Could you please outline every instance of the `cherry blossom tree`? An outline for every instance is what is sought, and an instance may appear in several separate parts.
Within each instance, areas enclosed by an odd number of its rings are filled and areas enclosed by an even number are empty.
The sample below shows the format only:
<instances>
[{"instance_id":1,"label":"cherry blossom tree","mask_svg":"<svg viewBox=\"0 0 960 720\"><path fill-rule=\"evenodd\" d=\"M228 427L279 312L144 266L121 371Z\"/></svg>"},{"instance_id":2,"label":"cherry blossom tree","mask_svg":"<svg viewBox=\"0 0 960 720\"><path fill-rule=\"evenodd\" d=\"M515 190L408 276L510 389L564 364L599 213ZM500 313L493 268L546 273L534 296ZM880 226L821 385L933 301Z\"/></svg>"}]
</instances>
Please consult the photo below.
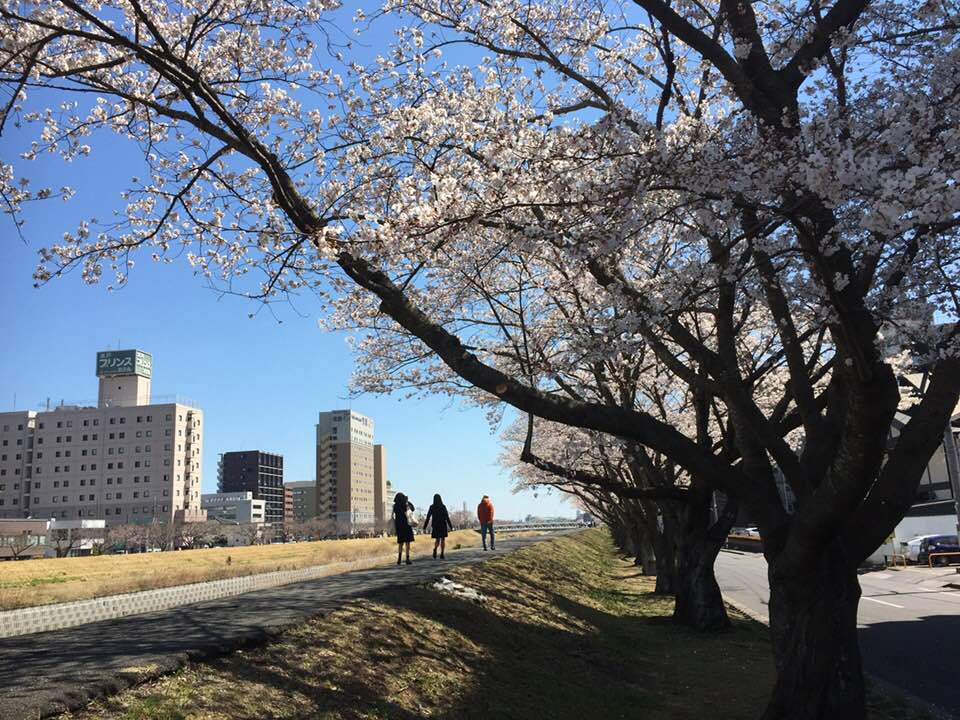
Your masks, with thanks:
<instances>
[{"instance_id":1,"label":"cherry blossom tree","mask_svg":"<svg viewBox=\"0 0 960 720\"><path fill-rule=\"evenodd\" d=\"M864 688L856 639L857 567L905 513L960 391L955 321L958 313L958 12L952 3L926 2L915 8L891 2L769 3L638 0L632 3L433 0L389 3L377 23L405 23L392 47L365 67L338 57L330 5L321 0L268 4L250 0L93 3L48 0L34 3L1 2L0 82L7 91L0 128L38 131L17 162L0 163L0 195L18 226L27 203L71 196L69 187L32 189L21 167L46 152L79 162L108 131L143 148L145 171L129 182L115 222L85 222L43 253L36 277L42 283L79 265L88 281L127 282L137 252L166 262L183 253L198 274L264 300L311 291L336 323L360 327L367 369L417 361L407 372L367 379L385 391L407 383L516 407L542 419L620 438L665 458L746 505L759 522L769 567L771 624L777 679L767 718L864 717ZM648 412L616 401L571 395L562 387L591 358L627 356L649 350L676 379L722 408L729 446L716 447ZM903 362L915 363L930 379L893 444L887 440L899 402L896 374ZM799 500L795 515L784 512L774 473L781 472ZM550 300L564 295L584 308L571 322ZM767 363L784 369L784 384L762 383ZM450 65L442 53L468 58L467 65ZM547 356L525 354L528 347L549 347Z\"/></svg>"}]
</instances>

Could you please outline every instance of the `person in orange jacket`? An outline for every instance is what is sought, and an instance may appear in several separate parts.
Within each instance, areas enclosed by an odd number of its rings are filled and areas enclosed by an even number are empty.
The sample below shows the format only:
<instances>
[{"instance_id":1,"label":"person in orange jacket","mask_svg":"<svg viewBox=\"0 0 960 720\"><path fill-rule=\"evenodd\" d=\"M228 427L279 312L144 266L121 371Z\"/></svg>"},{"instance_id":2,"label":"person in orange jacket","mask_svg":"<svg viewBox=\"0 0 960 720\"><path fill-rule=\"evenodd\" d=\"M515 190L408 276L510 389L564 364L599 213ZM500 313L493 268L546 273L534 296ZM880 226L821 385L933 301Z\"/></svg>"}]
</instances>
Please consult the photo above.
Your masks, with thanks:
<instances>
[{"instance_id":1,"label":"person in orange jacket","mask_svg":"<svg viewBox=\"0 0 960 720\"><path fill-rule=\"evenodd\" d=\"M486 540L488 531L490 536L490 550L495 550L494 525L494 507L488 495L484 495L477 509L477 514L481 527L481 531L483 546L483 550L487 551L487 544Z\"/></svg>"}]
</instances>

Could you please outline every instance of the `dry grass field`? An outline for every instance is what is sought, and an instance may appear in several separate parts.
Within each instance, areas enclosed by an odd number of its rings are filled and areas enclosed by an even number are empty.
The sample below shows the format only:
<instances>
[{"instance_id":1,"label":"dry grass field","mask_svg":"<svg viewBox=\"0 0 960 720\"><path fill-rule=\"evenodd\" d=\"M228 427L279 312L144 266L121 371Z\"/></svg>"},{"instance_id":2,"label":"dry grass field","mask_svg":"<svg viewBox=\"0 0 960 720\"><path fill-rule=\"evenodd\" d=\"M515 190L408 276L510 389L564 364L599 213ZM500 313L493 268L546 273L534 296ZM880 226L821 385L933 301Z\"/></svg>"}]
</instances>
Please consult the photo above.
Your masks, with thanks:
<instances>
[{"instance_id":1,"label":"dry grass field","mask_svg":"<svg viewBox=\"0 0 960 720\"><path fill-rule=\"evenodd\" d=\"M394 538L377 538L321 541L239 547L23 561L0 563L0 610L63 602L210 580L348 561L369 560L371 566L385 561L379 559L397 552ZM474 530L452 532L447 542L447 548L479 546L481 537ZM429 554L434 544L428 536L419 536L412 546L414 555Z\"/></svg>"},{"instance_id":2,"label":"dry grass field","mask_svg":"<svg viewBox=\"0 0 960 720\"><path fill-rule=\"evenodd\" d=\"M616 556L606 533L590 531L532 546L485 563L452 570L450 577L482 592L487 598L480 604L443 594L428 586L398 587L350 602L338 610L290 629L275 641L206 662L191 663L178 672L99 701L63 720L396 720L488 718L578 720L586 718L643 718L647 720L753 720L760 715L774 678L766 628L734 612L734 627L728 632L704 636L676 626L670 620L672 599L652 594L653 581ZM929 720L926 715L872 691L869 702L869 720Z\"/></svg>"}]
</instances>

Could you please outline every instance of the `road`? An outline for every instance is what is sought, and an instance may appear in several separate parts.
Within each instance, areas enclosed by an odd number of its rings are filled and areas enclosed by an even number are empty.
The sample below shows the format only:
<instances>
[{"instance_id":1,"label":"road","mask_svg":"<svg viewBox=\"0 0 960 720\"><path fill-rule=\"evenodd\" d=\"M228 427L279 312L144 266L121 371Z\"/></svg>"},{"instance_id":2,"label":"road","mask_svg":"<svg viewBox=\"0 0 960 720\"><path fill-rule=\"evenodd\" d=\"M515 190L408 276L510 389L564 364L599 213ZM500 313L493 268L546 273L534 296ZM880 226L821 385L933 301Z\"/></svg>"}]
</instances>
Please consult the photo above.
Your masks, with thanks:
<instances>
[{"instance_id":1,"label":"road","mask_svg":"<svg viewBox=\"0 0 960 720\"><path fill-rule=\"evenodd\" d=\"M960 579L953 568L908 567L904 569L866 572L860 575L862 594L858 612L859 638L865 670L889 683L903 688L914 695L955 715L960 716L960 591L946 587L946 582L959 583ZM763 616L768 616L768 586L765 562L761 554L722 551L716 563L716 573L724 595Z\"/></svg>"},{"instance_id":2,"label":"road","mask_svg":"<svg viewBox=\"0 0 960 720\"><path fill-rule=\"evenodd\" d=\"M349 599L393 585L425 583L444 574L449 568L491 559L546 538L542 537L498 538L496 552L473 549L448 552L448 560L415 559L413 566L391 566L352 572L148 614L90 624L67 629L0 640L0 717L4 720L35 720L82 706L95 697L113 693L145 679L174 670L189 659L219 655L247 644L262 642L284 628L336 608Z\"/></svg>"}]
</instances>

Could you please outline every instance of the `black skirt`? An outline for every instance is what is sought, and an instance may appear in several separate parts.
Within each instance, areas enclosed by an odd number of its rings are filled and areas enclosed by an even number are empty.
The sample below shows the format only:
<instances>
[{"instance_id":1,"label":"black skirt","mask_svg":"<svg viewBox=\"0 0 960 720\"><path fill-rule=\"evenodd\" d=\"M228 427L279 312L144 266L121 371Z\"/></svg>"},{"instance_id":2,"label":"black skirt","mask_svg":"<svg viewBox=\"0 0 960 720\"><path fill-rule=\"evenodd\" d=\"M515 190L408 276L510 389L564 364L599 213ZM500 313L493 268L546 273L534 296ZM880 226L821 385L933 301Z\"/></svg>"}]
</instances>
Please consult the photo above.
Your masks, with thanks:
<instances>
[{"instance_id":1,"label":"black skirt","mask_svg":"<svg viewBox=\"0 0 960 720\"><path fill-rule=\"evenodd\" d=\"M446 524L437 526L439 525L434 524L432 528L431 535L432 539L442 539L448 537L448 528Z\"/></svg>"},{"instance_id":2,"label":"black skirt","mask_svg":"<svg viewBox=\"0 0 960 720\"><path fill-rule=\"evenodd\" d=\"M414 533L412 527L406 523L396 523L395 525L398 544L401 544L414 541Z\"/></svg>"}]
</instances>

